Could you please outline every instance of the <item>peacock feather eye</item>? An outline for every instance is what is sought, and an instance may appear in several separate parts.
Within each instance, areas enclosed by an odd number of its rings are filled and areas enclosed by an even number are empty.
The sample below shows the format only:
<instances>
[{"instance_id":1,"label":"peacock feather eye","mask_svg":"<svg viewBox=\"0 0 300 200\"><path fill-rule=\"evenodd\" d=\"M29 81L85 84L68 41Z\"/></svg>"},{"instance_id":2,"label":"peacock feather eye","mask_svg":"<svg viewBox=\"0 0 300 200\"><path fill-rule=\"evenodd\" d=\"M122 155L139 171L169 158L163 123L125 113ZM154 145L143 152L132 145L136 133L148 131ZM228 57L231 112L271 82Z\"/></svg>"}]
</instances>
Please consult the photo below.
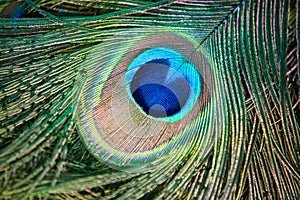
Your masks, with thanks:
<instances>
[{"instance_id":1,"label":"peacock feather eye","mask_svg":"<svg viewBox=\"0 0 300 200\"><path fill-rule=\"evenodd\" d=\"M209 103L213 84L213 80L208 60L205 55L204 51L197 47L197 42L190 37L181 33L157 31L159 32L142 33L138 34L131 32L127 32L117 35L114 43L110 41L100 47L95 47L83 65L89 72L81 85L81 89L77 112L78 132L89 151L102 162L112 167L135 171L139 169L148 170L162 166L173 158L186 155L193 147L202 133L198 126L199 122L206 119L205 110Z\"/></svg>"}]
</instances>

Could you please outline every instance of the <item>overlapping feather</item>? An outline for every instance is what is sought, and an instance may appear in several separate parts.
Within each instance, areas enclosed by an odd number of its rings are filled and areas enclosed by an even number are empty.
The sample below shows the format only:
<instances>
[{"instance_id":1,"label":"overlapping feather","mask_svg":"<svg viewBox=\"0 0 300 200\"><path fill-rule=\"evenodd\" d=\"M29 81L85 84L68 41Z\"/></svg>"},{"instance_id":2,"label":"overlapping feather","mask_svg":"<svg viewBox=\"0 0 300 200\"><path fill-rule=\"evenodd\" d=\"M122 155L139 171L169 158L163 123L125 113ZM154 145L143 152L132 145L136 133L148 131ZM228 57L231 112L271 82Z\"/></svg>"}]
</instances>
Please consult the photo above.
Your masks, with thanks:
<instances>
[{"instance_id":1,"label":"overlapping feather","mask_svg":"<svg viewBox=\"0 0 300 200\"><path fill-rule=\"evenodd\" d=\"M158 198L173 199L214 199L218 198L227 199L245 198L256 199L298 199L300 190L299 157L299 13L300 1L269 0L229 1L134 1L63 1L35 1L28 0L20 2L26 12L39 18L17 17L13 15L0 19L0 190L0 197L6 199L46 198L53 199L88 199L95 198L118 199ZM137 35L156 31L157 29L184 33L193 37L206 52L212 62L215 89L206 114L210 120L199 121L199 140L185 156L171 161L168 166L162 170L147 172L129 173L112 169L102 164L90 154L80 140L77 132L75 114L78 108L76 103L81 91L79 86L90 73L83 65L89 55L104 43L114 40L117 34L128 31L136 31ZM13 2L5 1L0 4L0 10L4 17Z\"/></svg>"}]
</instances>

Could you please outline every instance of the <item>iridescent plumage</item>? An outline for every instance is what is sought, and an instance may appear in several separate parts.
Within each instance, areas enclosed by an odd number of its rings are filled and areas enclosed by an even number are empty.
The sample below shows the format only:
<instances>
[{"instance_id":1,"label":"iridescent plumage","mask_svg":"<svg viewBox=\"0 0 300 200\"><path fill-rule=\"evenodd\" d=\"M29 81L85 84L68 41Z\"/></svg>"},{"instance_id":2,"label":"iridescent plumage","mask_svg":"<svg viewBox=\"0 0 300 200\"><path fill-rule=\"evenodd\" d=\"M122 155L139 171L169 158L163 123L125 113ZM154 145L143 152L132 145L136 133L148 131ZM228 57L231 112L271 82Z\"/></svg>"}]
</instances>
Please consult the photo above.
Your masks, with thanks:
<instances>
[{"instance_id":1,"label":"iridescent plumage","mask_svg":"<svg viewBox=\"0 0 300 200\"><path fill-rule=\"evenodd\" d=\"M0 142L0 198L9 199L43 198L56 199L99 199L194 199L249 199L298 199L300 194L299 155L299 16L300 2L292 0L206 1L92 1L58 1L27 0L18 2L4 1L0 3Z\"/></svg>"}]
</instances>

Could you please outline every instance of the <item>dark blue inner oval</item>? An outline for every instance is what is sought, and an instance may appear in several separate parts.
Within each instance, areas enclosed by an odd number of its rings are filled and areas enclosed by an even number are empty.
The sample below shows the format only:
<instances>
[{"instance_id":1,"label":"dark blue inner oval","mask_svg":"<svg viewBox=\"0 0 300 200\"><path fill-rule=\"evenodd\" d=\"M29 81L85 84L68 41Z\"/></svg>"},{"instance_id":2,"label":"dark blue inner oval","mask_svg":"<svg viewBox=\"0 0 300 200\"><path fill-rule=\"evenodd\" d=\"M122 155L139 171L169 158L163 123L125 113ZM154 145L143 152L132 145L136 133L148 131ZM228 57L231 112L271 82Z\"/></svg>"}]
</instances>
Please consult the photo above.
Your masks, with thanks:
<instances>
[{"instance_id":1,"label":"dark blue inner oval","mask_svg":"<svg viewBox=\"0 0 300 200\"><path fill-rule=\"evenodd\" d=\"M188 82L185 77L181 75L173 69L170 68L169 63L167 59L157 59L146 63L139 68L135 74L130 84L130 89L132 96L136 102L142 109L147 114L157 118L161 118L174 115L179 112L186 102L189 97L191 89Z\"/></svg>"}]
</instances>

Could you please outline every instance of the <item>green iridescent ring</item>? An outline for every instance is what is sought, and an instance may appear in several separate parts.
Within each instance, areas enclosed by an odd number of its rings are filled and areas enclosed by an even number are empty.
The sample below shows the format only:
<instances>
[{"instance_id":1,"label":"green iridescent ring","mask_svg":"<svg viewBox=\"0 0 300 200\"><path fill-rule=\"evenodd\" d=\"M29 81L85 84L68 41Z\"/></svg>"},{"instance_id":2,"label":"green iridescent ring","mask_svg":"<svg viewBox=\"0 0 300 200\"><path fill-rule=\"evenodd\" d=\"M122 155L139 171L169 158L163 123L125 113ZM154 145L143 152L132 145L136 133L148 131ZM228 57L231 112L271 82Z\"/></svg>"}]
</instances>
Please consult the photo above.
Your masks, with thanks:
<instances>
[{"instance_id":1,"label":"green iridescent ring","mask_svg":"<svg viewBox=\"0 0 300 200\"><path fill-rule=\"evenodd\" d=\"M208 117L204 110L209 108L210 97L213 90L213 75L210 69L210 65L203 50L197 48L196 43L189 36L177 33L161 32L161 33L137 35L133 38L131 33L124 33L117 38L118 45L109 42L92 51L84 64L90 73L82 86L77 115L79 133L86 146L93 155L102 162L112 167L135 171L139 169L147 170L162 164L166 160L184 155L191 150L201 133L196 131L201 121ZM93 70L90 66L96 66ZM116 45L120 47L115 49Z\"/></svg>"}]
</instances>

